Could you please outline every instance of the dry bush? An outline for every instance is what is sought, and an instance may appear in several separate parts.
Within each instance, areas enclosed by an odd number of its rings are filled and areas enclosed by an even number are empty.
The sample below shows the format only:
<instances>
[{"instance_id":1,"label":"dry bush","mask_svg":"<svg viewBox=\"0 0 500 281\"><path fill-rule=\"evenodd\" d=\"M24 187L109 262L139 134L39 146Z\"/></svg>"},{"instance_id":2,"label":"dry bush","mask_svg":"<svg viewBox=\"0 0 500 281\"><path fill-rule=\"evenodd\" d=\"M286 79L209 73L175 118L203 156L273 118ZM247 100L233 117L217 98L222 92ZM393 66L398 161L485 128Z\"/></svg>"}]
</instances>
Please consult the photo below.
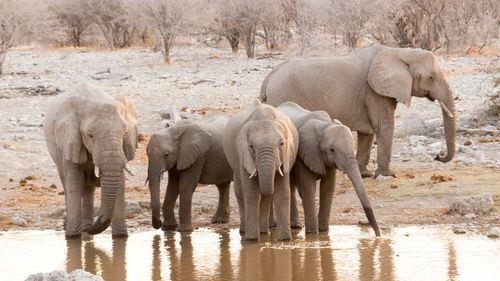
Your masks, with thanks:
<instances>
[{"instance_id":1,"label":"dry bush","mask_svg":"<svg viewBox=\"0 0 500 281\"><path fill-rule=\"evenodd\" d=\"M296 16L295 0L273 0L268 2L261 20L262 32L259 36L263 38L267 49L274 49L280 46L287 46L293 39L292 27Z\"/></svg>"},{"instance_id":2,"label":"dry bush","mask_svg":"<svg viewBox=\"0 0 500 281\"><path fill-rule=\"evenodd\" d=\"M303 55L306 49L311 45L311 41L317 33L317 29L319 22L317 18L317 14L313 1L297 0L290 0L291 4L289 9L292 9L292 13L295 25L294 29L295 33L299 46L299 55Z\"/></svg>"},{"instance_id":3,"label":"dry bush","mask_svg":"<svg viewBox=\"0 0 500 281\"><path fill-rule=\"evenodd\" d=\"M173 45L175 37L181 29L185 21L186 13L189 9L190 4L189 1L179 0L145 0L142 6L142 11L148 22L153 29L161 39L162 53L165 62L168 62L170 58L170 51Z\"/></svg>"},{"instance_id":4,"label":"dry bush","mask_svg":"<svg viewBox=\"0 0 500 281\"><path fill-rule=\"evenodd\" d=\"M354 0L348 1L336 0L332 0L331 4L328 8L329 13L329 17L331 20L331 24L334 25L342 30L343 38L343 44L351 48L355 48L357 46L358 42L366 32L366 25L371 16L375 12L372 8L372 1L366 0Z\"/></svg>"},{"instance_id":5,"label":"dry bush","mask_svg":"<svg viewBox=\"0 0 500 281\"><path fill-rule=\"evenodd\" d=\"M82 35L85 30L92 24L92 19L86 12L86 0L59 0L50 7L59 22L59 24L63 26L66 35L63 43L68 45L78 47L82 46Z\"/></svg>"}]
</instances>

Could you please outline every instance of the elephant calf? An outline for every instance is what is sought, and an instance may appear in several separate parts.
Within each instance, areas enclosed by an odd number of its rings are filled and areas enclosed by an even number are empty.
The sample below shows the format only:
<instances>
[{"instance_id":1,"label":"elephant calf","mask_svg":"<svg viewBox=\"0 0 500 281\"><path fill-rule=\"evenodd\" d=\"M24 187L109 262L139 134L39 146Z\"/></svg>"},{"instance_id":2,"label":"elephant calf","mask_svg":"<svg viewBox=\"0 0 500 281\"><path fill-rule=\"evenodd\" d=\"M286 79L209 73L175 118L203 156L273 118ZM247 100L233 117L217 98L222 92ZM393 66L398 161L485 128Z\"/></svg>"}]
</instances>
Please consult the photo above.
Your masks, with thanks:
<instances>
[{"instance_id":1,"label":"elephant calf","mask_svg":"<svg viewBox=\"0 0 500 281\"><path fill-rule=\"evenodd\" d=\"M224 223L229 221L229 189L232 178L232 171L225 157L222 146L222 132L228 121L228 117L221 113L214 113L204 118L193 121L189 120L178 122L174 126L159 130L151 135L147 150L149 160L147 182L148 180L151 197L152 217L153 228L157 229L161 227L166 230L192 231L191 214L191 206L193 193L198 184L215 184L219 191L219 203L216 213L212 219L212 223ZM168 184L162 210L164 219L163 226L160 218L160 201L159 197L161 176L168 170ZM179 219L180 224L178 227L174 213L175 202L180 195Z\"/></svg>"},{"instance_id":2,"label":"elephant calf","mask_svg":"<svg viewBox=\"0 0 500 281\"><path fill-rule=\"evenodd\" d=\"M286 115L271 106L262 104L257 101L255 105L243 110L231 119L224 130L223 145L225 154L234 172L234 191L238 202L240 214L240 232L245 234L245 240L258 240L261 232L267 232L269 227L268 222L268 215L260 215L262 228L259 224L259 202L261 214L269 214L273 198L277 216L277 232L278 240L291 240L290 219L290 192L289 175L296 157L298 145L298 135L294 125Z\"/></svg>"},{"instance_id":3,"label":"elephant calf","mask_svg":"<svg viewBox=\"0 0 500 281\"><path fill-rule=\"evenodd\" d=\"M298 190L303 202L306 225L306 233L314 233L328 231L331 206L335 185L336 170L338 169L345 172L351 180L362 205L369 222L378 237L380 234L380 230L364 187L354 152L354 140L349 128L343 125L337 120L332 121L329 115L323 111L309 111L292 102L286 102L276 108L288 116L297 128L299 136L299 143L298 156L293 167L291 175L291 220L292 226L300 227L295 196L295 187ZM315 204L316 186L316 180L320 180L320 206L319 213L317 213Z\"/></svg>"},{"instance_id":4,"label":"elephant calf","mask_svg":"<svg viewBox=\"0 0 500 281\"><path fill-rule=\"evenodd\" d=\"M55 163L65 192L66 208L66 216L65 231L66 237L77 237L81 235L82 229L90 234L97 234L103 232L112 222L112 236L127 236L127 230L125 216L125 183L124 170L130 171L126 163L133 159L137 145L138 135L137 127L138 119L135 107L128 98L115 99L94 86L87 84L80 87L73 93L59 97L50 107L43 125L47 146L51 157ZM99 217L93 222L94 191L96 186L101 186L101 204Z\"/></svg>"}]
</instances>

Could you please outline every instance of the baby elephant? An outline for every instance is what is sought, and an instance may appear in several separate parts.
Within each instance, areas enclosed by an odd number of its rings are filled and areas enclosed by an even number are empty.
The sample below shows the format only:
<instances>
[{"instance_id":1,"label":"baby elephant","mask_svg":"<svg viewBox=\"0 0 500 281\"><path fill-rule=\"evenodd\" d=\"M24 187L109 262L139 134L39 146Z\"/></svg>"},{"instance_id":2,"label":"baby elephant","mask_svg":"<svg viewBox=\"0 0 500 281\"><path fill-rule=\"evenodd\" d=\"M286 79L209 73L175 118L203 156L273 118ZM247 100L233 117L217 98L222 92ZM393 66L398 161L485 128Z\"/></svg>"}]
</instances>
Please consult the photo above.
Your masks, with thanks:
<instances>
[{"instance_id":1,"label":"baby elephant","mask_svg":"<svg viewBox=\"0 0 500 281\"><path fill-rule=\"evenodd\" d=\"M295 187L298 190L303 202L306 225L306 233L315 233L328 231L332 199L334 194L336 170L338 169L346 173L352 182L369 222L378 237L380 234L380 230L364 187L354 152L354 140L349 128L343 125L337 120L332 121L329 115L323 111L309 111L292 102L285 102L277 108L289 117L296 127L299 134L299 146L298 155L291 173L291 225L300 227L295 197ZM320 180L320 207L318 215L315 206L316 180Z\"/></svg>"},{"instance_id":2,"label":"baby elephant","mask_svg":"<svg viewBox=\"0 0 500 281\"><path fill-rule=\"evenodd\" d=\"M148 175L149 187L151 196L152 220L153 227L157 230L161 226L163 230L192 231L191 216L191 208L192 196L198 183L207 184L215 184L219 191L219 202L216 214L212 218L212 223L224 223L229 221L229 189L232 178L232 171L225 157L221 142L223 130L229 120L224 113L214 113L202 119L181 121L171 127L159 130L151 135L147 150L149 162L148 167ZM164 219L163 226L160 218L160 203L159 194L161 177L165 171L168 171L168 184L162 210ZM178 228L174 212L175 202L180 194L179 216L180 224Z\"/></svg>"}]
</instances>

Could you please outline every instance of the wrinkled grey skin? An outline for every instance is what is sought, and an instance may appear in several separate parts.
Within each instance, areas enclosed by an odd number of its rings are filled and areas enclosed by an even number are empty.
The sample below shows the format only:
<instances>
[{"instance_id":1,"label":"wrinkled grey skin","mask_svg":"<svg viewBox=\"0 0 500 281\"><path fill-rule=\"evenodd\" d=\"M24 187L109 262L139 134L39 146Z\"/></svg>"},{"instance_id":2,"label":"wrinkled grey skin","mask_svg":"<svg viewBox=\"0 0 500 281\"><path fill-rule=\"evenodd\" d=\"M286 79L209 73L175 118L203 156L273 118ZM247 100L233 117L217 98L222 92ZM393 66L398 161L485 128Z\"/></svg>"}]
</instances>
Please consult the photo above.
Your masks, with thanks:
<instances>
[{"instance_id":1,"label":"wrinkled grey skin","mask_svg":"<svg viewBox=\"0 0 500 281\"><path fill-rule=\"evenodd\" d=\"M57 167L59 175L65 191L66 207L66 214L65 233L67 237L77 237L81 235L82 230L91 234L97 234L103 231L112 223L112 236L127 236L125 216L125 185L124 168L127 162L133 159L137 145L137 113L135 107L128 98L115 99L94 86L87 84L79 87L74 93L60 97L50 106L43 125L47 145L50 154ZM96 186L101 186L101 201L100 214L94 223L93 221L94 191ZM100 178L95 173L95 166L99 167Z\"/></svg>"},{"instance_id":2,"label":"wrinkled grey skin","mask_svg":"<svg viewBox=\"0 0 500 281\"><path fill-rule=\"evenodd\" d=\"M336 169L341 170L349 176L367 217L376 235L380 237L380 230L364 187L354 152L354 141L350 129L336 120L332 122L330 117L325 111L309 111L292 102L286 102L276 108L288 116L296 127L299 135L299 146L298 155L291 173L291 227L301 227L299 220L295 194L295 187L299 192L303 203L306 229L306 233L328 232L329 228L331 205L335 187ZM316 181L320 180L320 188L319 199L320 205L318 214L315 203L316 193Z\"/></svg>"},{"instance_id":3,"label":"wrinkled grey skin","mask_svg":"<svg viewBox=\"0 0 500 281\"><path fill-rule=\"evenodd\" d=\"M149 187L151 196L152 220L153 227L157 229L161 226L163 230L192 231L191 214L192 199L193 193L198 184L215 184L219 190L219 203L216 213L212 218L212 223L225 223L229 221L229 189L232 178L232 171L225 157L222 146L222 132L228 121L228 117L222 113L214 113L199 120L177 122L174 126L159 130L151 135L147 148L148 160L148 175ZM159 196L161 176L168 170L168 185L162 209L164 219L163 226L160 218L160 200ZM180 195L179 214L179 227L177 224L174 213L175 202Z\"/></svg>"},{"instance_id":4,"label":"wrinkled grey skin","mask_svg":"<svg viewBox=\"0 0 500 281\"><path fill-rule=\"evenodd\" d=\"M273 199L277 217L277 240L291 240L290 219L290 190L289 175L297 154L298 142L298 136L295 127L290 121L288 117L271 106L256 102L256 104L240 112L231 119L224 130L223 145L225 154L234 172L234 191L238 202L240 214L240 233L245 233L245 240L258 240L261 232L266 233L269 227L268 220L271 204Z\"/></svg>"},{"instance_id":5,"label":"wrinkled grey skin","mask_svg":"<svg viewBox=\"0 0 500 281\"><path fill-rule=\"evenodd\" d=\"M288 101L292 101L309 110L324 110L333 118L337 119L352 130L358 132L357 160L360 171L364 177L373 175L367 168L374 136L377 135L377 169L374 175L395 176L395 172L389 169L392 150L394 127L394 113L398 102L409 105L412 96L425 97L432 101L437 100L442 108L444 126L447 148L447 156L436 155L436 161L447 162L452 160L455 154L456 132L456 112L453 94L432 52L414 49L391 48L378 46L356 50L345 56L322 58L299 58L291 59L277 66L265 79L262 86L260 96L261 101L276 106Z\"/></svg>"}]
</instances>

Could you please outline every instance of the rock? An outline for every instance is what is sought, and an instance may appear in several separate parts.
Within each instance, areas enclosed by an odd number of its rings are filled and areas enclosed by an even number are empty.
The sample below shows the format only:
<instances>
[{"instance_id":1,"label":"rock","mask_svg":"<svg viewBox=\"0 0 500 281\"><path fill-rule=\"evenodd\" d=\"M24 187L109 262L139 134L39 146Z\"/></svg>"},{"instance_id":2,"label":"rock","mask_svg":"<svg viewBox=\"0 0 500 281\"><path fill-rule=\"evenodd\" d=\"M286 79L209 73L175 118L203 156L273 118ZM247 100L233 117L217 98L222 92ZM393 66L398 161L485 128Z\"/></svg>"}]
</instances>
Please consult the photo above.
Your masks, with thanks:
<instances>
[{"instance_id":1,"label":"rock","mask_svg":"<svg viewBox=\"0 0 500 281\"><path fill-rule=\"evenodd\" d=\"M149 209L147 210L151 209L150 202L149 200L143 200L138 202L139 206L143 209Z\"/></svg>"},{"instance_id":2,"label":"rock","mask_svg":"<svg viewBox=\"0 0 500 281\"><path fill-rule=\"evenodd\" d=\"M466 232L467 231L463 228L459 227L455 228L454 228L453 232L456 234L465 234Z\"/></svg>"},{"instance_id":3,"label":"rock","mask_svg":"<svg viewBox=\"0 0 500 281\"><path fill-rule=\"evenodd\" d=\"M428 146L428 154L435 156L436 155L441 152L442 148L442 143L440 142L436 142L431 144Z\"/></svg>"},{"instance_id":4,"label":"rock","mask_svg":"<svg viewBox=\"0 0 500 281\"><path fill-rule=\"evenodd\" d=\"M424 146L420 145L419 145L415 147L412 147L411 150L411 154L414 155L422 155L426 153L427 151L427 150Z\"/></svg>"},{"instance_id":5,"label":"rock","mask_svg":"<svg viewBox=\"0 0 500 281\"><path fill-rule=\"evenodd\" d=\"M487 237L492 238L499 238L500 236L500 229L496 227L495 227L491 229L488 234Z\"/></svg>"},{"instance_id":6,"label":"rock","mask_svg":"<svg viewBox=\"0 0 500 281\"><path fill-rule=\"evenodd\" d=\"M158 112L161 118L164 119L172 120L174 122L181 120L181 117L179 111L174 107L169 107L165 109L163 109Z\"/></svg>"},{"instance_id":7,"label":"rock","mask_svg":"<svg viewBox=\"0 0 500 281\"><path fill-rule=\"evenodd\" d=\"M466 214L463 216L467 219L472 219L476 218L476 214L470 213Z\"/></svg>"},{"instance_id":8,"label":"rock","mask_svg":"<svg viewBox=\"0 0 500 281\"><path fill-rule=\"evenodd\" d=\"M27 224L27 220L23 218L16 215L12 217L10 223L14 225L21 226L25 226Z\"/></svg>"},{"instance_id":9,"label":"rock","mask_svg":"<svg viewBox=\"0 0 500 281\"><path fill-rule=\"evenodd\" d=\"M65 206L61 206L57 208L51 215L51 216L56 217L61 217L65 215L66 211L66 207Z\"/></svg>"},{"instance_id":10,"label":"rock","mask_svg":"<svg viewBox=\"0 0 500 281\"><path fill-rule=\"evenodd\" d=\"M143 211L138 202L127 201L126 203L125 210L126 214L143 213Z\"/></svg>"},{"instance_id":11,"label":"rock","mask_svg":"<svg viewBox=\"0 0 500 281\"><path fill-rule=\"evenodd\" d=\"M413 135L409 137L409 142L411 146L416 146L421 145L421 144L426 142L427 141L427 137L423 136L415 135Z\"/></svg>"},{"instance_id":12,"label":"rock","mask_svg":"<svg viewBox=\"0 0 500 281\"><path fill-rule=\"evenodd\" d=\"M387 176L379 175L376 177L376 181L381 182L390 181L394 181L394 177L391 176Z\"/></svg>"},{"instance_id":13,"label":"rock","mask_svg":"<svg viewBox=\"0 0 500 281\"><path fill-rule=\"evenodd\" d=\"M104 281L101 277L82 270L78 269L68 274L64 271L56 270L49 273L42 273L32 274L24 281Z\"/></svg>"},{"instance_id":14,"label":"rock","mask_svg":"<svg viewBox=\"0 0 500 281\"><path fill-rule=\"evenodd\" d=\"M94 275L88 272L84 271L80 269L77 269L75 270L69 274L70 279L76 281L103 281L103 280L100 276Z\"/></svg>"},{"instance_id":15,"label":"rock","mask_svg":"<svg viewBox=\"0 0 500 281\"><path fill-rule=\"evenodd\" d=\"M487 212L493 208L494 204L490 193L483 193L477 195L471 196L467 196L455 197L452 202L450 207L452 212L464 215L469 213L476 214L481 214Z\"/></svg>"}]
</instances>

